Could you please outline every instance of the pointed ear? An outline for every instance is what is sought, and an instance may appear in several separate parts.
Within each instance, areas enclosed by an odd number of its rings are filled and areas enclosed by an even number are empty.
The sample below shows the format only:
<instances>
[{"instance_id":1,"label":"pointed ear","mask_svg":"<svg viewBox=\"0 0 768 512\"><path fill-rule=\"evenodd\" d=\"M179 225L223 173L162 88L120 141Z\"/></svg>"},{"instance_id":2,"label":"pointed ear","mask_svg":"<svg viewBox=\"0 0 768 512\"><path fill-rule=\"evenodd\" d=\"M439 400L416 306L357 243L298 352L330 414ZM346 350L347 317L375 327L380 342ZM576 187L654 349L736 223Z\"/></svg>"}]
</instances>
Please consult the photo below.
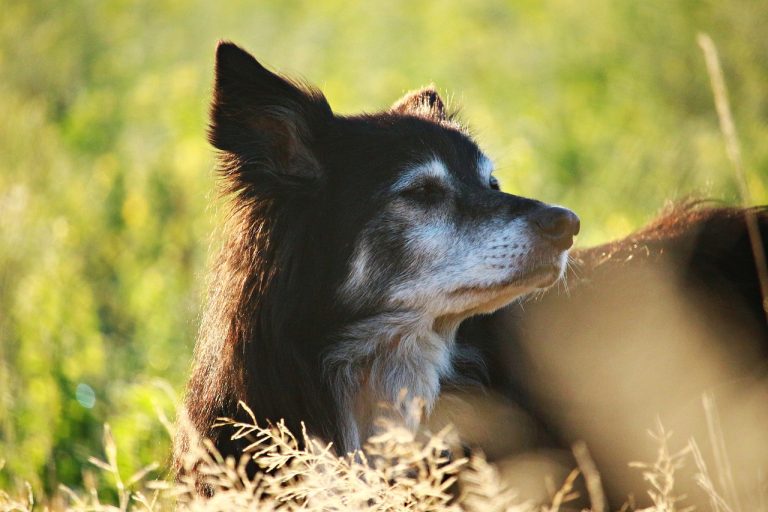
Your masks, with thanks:
<instances>
[{"instance_id":1,"label":"pointed ear","mask_svg":"<svg viewBox=\"0 0 768 512\"><path fill-rule=\"evenodd\" d=\"M408 93L394 104L389 111L402 114L429 118L438 121L445 121L447 117L444 103L433 85L414 91Z\"/></svg>"},{"instance_id":2,"label":"pointed ear","mask_svg":"<svg viewBox=\"0 0 768 512\"><path fill-rule=\"evenodd\" d=\"M229 42L219 42L216 53L214 94L210 112L209 139L212 145L223 152L221 157L222 171L231 189L242 190L251 185L283 179L296 182L296 178L317 178L322 174L311 145L317 134L333 116L330 107L320 92L270 72L246 51Z\"/></svg>"}]
</instances>

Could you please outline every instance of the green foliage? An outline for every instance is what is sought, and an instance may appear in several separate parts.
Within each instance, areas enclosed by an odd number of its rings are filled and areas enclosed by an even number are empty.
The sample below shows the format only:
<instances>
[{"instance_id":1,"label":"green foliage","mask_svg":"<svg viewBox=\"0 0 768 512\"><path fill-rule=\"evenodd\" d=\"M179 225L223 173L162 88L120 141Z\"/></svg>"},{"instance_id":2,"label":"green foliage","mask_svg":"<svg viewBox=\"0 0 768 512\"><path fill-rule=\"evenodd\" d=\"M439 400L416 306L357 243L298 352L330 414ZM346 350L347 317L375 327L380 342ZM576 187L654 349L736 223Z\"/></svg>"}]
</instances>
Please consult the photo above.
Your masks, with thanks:
<instances>
[{"instance_id":1,"label":"green foliage","mask_svg":"<svg viewBox=\"0 0 768 512\"><path fill-rule=\"evenodd\" d=\"M693 194L736 201L734 181L724 153L703 60L695 43L695 32L708 31L719 46L755 200L768 200L763 183L768 173L768 39L768 5L752 0L717 2L650 0L431 2L409 0L351 5L337 0L241 2L180 1L6 0L0 22L0 459L6 459L0 486L30 480L35 488L51 491L59 482L79 486L86 456L98 452L102 422L112 423L127 474L167 457L168 443L155 416L155 405L167 409L171 399L159 379L181 392L193 345L209 243L217 211L212 151L205 144L206 106L210 89L213 49L217 38L235 39L273 67L306 77L323 89L337 112L386 108L402 92L434 81L453 101L497 163L506 190L572 206L583 217L583 244L622 234L646 220L668 200Z\"/></svg>"}]
</instances>

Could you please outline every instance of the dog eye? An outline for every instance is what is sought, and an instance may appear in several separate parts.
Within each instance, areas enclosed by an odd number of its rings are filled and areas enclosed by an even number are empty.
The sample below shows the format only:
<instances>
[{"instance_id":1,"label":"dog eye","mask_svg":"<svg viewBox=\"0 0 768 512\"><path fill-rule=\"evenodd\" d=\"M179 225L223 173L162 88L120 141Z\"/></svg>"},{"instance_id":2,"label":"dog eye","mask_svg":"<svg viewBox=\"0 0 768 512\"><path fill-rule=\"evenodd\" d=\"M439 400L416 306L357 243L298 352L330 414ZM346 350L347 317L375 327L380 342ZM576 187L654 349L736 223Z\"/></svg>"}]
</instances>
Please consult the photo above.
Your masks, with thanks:
<instances>
[{"instance_id":1,"label":"dog eye","mask_svg":"<svg viewBox=\"0 0 768 512\"><path fill-rule=\"evenodd\" d=\"M490 176L489 181L489 185L492 190L500 190L500 186L499 182L496 177L492 176Z\"/></svg>"},{"instance_id":2,"label":"dog eye","mask_svg":"<svg viewBox=\"0 0 768 512\"><path fill-rule=\"evenodd\" d=\"M440 184L432 181L426 181L413 186L405 190L403 193L406 197L422 202L436 202L442 199L444 195L444 190Z\"/></svg>"}]
</instances>

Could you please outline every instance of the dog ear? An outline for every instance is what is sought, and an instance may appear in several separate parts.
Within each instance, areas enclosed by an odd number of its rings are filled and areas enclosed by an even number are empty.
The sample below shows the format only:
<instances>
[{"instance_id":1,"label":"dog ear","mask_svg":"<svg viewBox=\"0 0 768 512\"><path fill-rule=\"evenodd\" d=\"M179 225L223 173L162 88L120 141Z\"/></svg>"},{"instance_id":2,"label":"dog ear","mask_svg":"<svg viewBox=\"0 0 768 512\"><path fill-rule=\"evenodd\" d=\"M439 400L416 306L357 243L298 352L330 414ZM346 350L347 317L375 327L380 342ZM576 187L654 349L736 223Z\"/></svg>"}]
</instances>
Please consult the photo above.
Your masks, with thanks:
<instances>
[{"instance_id":1,"label":"dog ear","mask_svg":"<svg viewBox=\"0 0 768 512\"><path fill-rule=\"evenodd\" d=\"M445 106L443 101L433 85L408 93L399 100L391 107L390 111L401 114L412 115L429 118L438 121L445 121L447 117Z\"/></svg>"},{"instance_id":2,"label":"dog ear","mask_svg":"<svg viewBox=\"0 0 768 512\"><path fill-rule=\"evenodd\" d=\"M221 152L222 173L232 189L242 190L254 185L274 184L278 181L295 183L321 177L321 170L311 147L316 135L333 116L327 101L319 91L280 76L266 69L248 52L229 42L219 42L216 53L214 94L210 114L209 142Z\"/></svg>"}]
</instances>

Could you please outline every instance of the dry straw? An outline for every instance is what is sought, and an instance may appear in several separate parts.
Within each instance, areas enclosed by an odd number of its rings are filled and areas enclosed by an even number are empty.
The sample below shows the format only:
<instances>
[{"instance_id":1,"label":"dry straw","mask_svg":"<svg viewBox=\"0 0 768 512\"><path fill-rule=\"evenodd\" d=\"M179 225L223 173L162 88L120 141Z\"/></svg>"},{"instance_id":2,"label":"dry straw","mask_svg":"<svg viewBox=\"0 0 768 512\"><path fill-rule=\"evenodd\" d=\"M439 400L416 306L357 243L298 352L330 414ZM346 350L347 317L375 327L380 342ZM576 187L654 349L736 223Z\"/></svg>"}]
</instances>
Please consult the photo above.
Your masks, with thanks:
<instances>
[{"instance_id":1,"label":"dry straw","mask_svg":"<svg viewBox=\"0 0 768 512\"><path fill-rule=\"evenodd\" d=\"M536 504L520 499L513 486L478 452L467 458L449 456L458 439L449 428L432 435L417 435L395 424L383 426L380 434L370 439L363 451L341 457L334 455L331 445L313 438L305 432L295 435L281 423L261 427L255 421L237 422L222 419L220 428L231 428L233 435L252 443L239 461L219 456L210 442L198 440L186 465L198 471L177 481L150 479L158 466L150 465L126 480L121 477L118 467L118 449L107 425L103 434L105 459L88 459L112 482L109 488L97 488L94 478L86 479L86 489L78 491L62 486L60 495L45 502L46 510L110 512L136 511L157 512L174 510L195 512L242 511L331 511L565 512L570 501L578 496L575 490L581 471L574 469L548 504ZM694 509L686 504L687 498L676 490L680 471L691 454L698 470L694 480L708 497L712 512L738 512L741 508L729 468L718 417L713 413L715 406L711 399L706 399L705 410L710 425L712 449L721 451L714 466L721 486L716 485L698 446L692 441L681 450L670 449L671 433L659 423L651 434L659 446L655 462L631 464L641 470L648 485L648 494L653 504L646 512L687 512ZM598 471L583 443L576 443L574 453L584 476L593 512L608 511ZM36 506L29 486L17 496L0 491L0 511L31 512ZM245 469L250 459L267 471L250 478ZM201 496L198 492L201 482L214 492L212 497ZM749 511L766 510L758 505ZM627 505L621 510L637 510Z\"/></svg>"},{"instance_id":2,"label":"dry straw","mask_svg":"<svg viewBox=\"0 0 768 512\"><path fill-rule=\"evenodd\" d=\"M752 205L752 200L743 165L740 146L731 112L728 94L716 47L710 36L701 32L697 37L697 41L703 52L712 88L721 130L724 138L727 155L733 167L739 189L742 206L748 207ZM763 242L754 210L746 208L745 212L746 222L760 285L763 309L768 321L768 270Z\"/></svg>"}]
</instances>

